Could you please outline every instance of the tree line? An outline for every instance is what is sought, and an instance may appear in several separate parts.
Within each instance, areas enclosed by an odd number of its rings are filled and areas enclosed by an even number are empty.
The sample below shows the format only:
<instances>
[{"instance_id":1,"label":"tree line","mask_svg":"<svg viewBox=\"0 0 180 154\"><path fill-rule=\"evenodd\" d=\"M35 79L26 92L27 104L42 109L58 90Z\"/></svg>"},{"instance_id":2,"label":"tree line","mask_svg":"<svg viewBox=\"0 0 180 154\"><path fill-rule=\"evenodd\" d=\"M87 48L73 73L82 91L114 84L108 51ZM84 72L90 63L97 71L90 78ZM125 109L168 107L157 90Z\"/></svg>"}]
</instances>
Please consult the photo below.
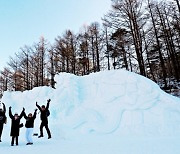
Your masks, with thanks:
<instances>
[{"instance_id":1,"label":"tree line","mask_svg":"<svg viewBox=\"0 0 180 154\"><path fill-rule=\"evenodd\" d=\"M3 92L7 90L14 91L21 91L33 89L34 87L45 86L50 86L55 88L55 82L54 78L56 74L63 72L72 73L76 75L87 75L93 72L98 72L103 70L120 69L124 69L141 74L142 75L151 79L160 85L162 89L167 90L178 85L180 78L180 5L178 0L174 0L170 2L166 1L140 0L112 0L112 5L111 10L105 14L102 20L102 24L95 22L87 26L82 27L79 33L75 34L70 30L66 30L62 36L57 36L54 43L50 44L45 38L41 37L39 41L31 46L24 45L12 58L11 56L7 65L0 73L0 92L2 97Z\"/></svg>"}]
</instances>

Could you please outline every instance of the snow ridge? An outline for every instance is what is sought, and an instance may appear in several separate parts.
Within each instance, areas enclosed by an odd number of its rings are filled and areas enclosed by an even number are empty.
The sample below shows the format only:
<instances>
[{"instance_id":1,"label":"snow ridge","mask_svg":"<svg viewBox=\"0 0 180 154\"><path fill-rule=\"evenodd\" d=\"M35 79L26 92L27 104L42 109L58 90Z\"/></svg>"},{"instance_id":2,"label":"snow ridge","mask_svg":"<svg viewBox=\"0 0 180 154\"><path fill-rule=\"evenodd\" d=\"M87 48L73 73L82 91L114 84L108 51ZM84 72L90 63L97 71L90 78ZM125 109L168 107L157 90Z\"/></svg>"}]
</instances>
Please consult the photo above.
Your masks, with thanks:
<instances>
[{"instance_id":1,"label":"snow ridge","mask_svg":"<svg viewBox=\"0 0 180 154\"><path fill-rule=\"evenodd\" d=\"M13 106L16 110L20 110L23 106L32 110L35 106L35 100L41 103L45 103L48 98L52 98L52 102L50 105L51 114L50 119L50 124L53 129L58 129L62 132L64 137L72 137L81 134L91 135L96 134L102 135L109 134L113 134L119 136L142 136L171 135L175 136L180 135L180 99L169 95L165 93L152 81L142 76L123 70L116 70L112 71L106 71L97 73L93 73L87 76L79 77L71 74L63 73L57 75L55 79L57 83L55 90L48 87L44 87L36 88L30 91L20 92L5 92L2 101L6 103L7 106Z\"/></svg>"}]
</instances>

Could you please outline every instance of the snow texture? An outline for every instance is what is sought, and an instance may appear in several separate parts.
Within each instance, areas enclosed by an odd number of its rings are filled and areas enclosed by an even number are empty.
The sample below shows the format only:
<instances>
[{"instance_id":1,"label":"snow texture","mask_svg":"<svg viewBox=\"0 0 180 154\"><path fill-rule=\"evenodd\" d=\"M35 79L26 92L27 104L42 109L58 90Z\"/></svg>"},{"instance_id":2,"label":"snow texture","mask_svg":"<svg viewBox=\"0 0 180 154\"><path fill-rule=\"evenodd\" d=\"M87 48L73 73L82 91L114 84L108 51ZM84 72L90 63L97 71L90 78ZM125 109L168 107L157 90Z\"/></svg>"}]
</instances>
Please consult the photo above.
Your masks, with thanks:
<instances>
[{"instance_id":1,"label":"snow texture","mask_svg":"<svg viewBox=\"0 0 180 154\"><path fill-rule=\"evenodd\" d=\"M20 147L13 147L13 153L16 154L24 153L23 151L29 150L27 154L32 152L39 153L64 153L101 154L138 153L180 153L180 145L179 141L180 135L180 99L163 92L156 83L144 77L134 73L123 70L115 70L89 74L91 75L81 77L65 73L61 73L55 77L55 81L57 82L55 90L49 87L39 87L29 91L21 92L5 92L1 101L5 103L7 108L11 105L13 113L18 112L19 114L24 106L27 113L34 112L36 100L40 106L47 103L47 99L51 98L49 124L53 139L49 140L46 138L40 139L34 138L34 145L30 147L25 146L25 128L21 128ZM5 153L12 153L12 147L9 147L10 143L10 139L9 135L11 122L8 117L8 122L5 126L2 138L5 142L0 143L0 149ZM39 132L39 128L40 120L39 115L37 115L34 132Z\"/></svg>"}]
</instances>

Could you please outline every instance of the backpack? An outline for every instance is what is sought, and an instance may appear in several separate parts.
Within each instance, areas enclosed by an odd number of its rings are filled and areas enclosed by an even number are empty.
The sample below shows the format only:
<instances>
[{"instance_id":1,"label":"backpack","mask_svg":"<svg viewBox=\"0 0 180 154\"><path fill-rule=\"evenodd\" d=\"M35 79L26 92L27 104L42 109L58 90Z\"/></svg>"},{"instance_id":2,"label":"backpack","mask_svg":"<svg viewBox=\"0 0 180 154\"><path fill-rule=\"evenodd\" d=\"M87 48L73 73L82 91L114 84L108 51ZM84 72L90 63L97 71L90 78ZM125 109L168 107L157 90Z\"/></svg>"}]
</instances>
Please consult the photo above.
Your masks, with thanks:
<instances>
[{"instance_id":1,"label":"backpack","mask_svg":"<svg viewBox=\"0 0 180 154\"><path fill-rule=\"evenodd\" d=\"M50 115L50 111L48 109L46 112L46 116L48 117Z\"/></svg>"}]
</instances>

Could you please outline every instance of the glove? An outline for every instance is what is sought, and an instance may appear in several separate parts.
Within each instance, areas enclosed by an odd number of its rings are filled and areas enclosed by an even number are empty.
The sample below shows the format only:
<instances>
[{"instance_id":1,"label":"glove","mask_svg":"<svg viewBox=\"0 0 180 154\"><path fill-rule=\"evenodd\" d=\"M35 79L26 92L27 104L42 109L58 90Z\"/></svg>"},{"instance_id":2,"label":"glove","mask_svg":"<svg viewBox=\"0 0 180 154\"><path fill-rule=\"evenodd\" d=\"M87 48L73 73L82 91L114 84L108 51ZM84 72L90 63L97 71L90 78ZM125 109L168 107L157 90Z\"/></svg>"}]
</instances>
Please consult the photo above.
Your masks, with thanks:
<instances>
[{"instance_id":1,"label":"glove","mask_svg":"<svg viewBox=\"0 0 180 154\"><path fill-rule=\"evenodd\" d=\"M36 107L38 105L37 101L36 103Z\"/></svg>"},{"instance_id":2,"label":"glove","mask_svg":"<svg viewBox=\"0 0 180 154\"><path fill-rule=\"evenodd\" d=\"M10 105L9 109L11 110L12 107Z\"/></svg>"},{"instance_id":3,"label":"glove","mask_svg":"<svg viewBox=\"0 0 180 154\"><path fill-rule=\"evenodd\" d=\"M25 109L23 106L23 111L24 113Z\"/></svg>"},{"instance_id":4,"label":"glove","mask_svg":"<svg viewBox=\"0 0 180 154\"><path fill-rule=\"evenodd\" d=\"M51 100L52 99L48 99L47 102L49 103Z\"/></svg>"},{"instance_id":5,"label":"glove","mask_svg":"<svg viewBox=\"0 0 180 154\"><path fill-rule=\"evenodd\" d=\"M37 109L35 109L35 112L37 112Z\"/></svg>"}]
</instances>

